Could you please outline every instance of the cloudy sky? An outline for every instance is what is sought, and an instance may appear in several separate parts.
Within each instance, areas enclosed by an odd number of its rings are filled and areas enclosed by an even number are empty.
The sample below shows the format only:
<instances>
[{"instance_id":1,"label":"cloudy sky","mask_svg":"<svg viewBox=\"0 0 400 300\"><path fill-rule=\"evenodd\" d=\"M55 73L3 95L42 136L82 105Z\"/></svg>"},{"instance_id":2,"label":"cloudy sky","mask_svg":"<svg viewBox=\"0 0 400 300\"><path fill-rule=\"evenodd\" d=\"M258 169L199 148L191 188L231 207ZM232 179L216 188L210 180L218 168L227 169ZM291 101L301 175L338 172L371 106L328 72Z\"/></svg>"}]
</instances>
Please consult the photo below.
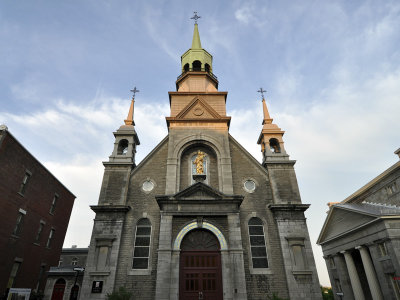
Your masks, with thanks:
<instances>
[{"instance_id":1,"label":"cloudy sky","mask_svg":"<svg viewBox=\"0 0 400 300\"><path fill-rule=\"evenodd\" d=\"M342 200L397 161L394 151L400 147L398 120L400 109L400 2L396 0L374 1L319 1L315 0L287 1L207 1L113 1L93 0L60 2L61 1L0 1L0 123L7 125L11 133L77 196L64 246L88 247L94 215L89 206L97 203L103 171L102 161L106 161L113 148L113 131L121 125L128 112L131 88L136 85L140 91L136 98L135 116L136 128L141 142L137 155L138 162L167 134L165 119L169 112L168 91L174 91L176 77L180 72L180 57L191 45L193 23L190 18L196 10L201 17L199 27L202 44L214 57L213 70L220 80L219 90L228 92L227 109L232 118L230 132L256 159L261 160L260 150L256 142L261 129L262 111L260 96L257 91L260 86L267 90L267 103L273 120L285 131L285 147L291 158L297 160L296 169L303 202L312 204L306 213L321 284L330 285L321 250L315 243L326 216L327 202Z\"/></svg>"}]
</instances>

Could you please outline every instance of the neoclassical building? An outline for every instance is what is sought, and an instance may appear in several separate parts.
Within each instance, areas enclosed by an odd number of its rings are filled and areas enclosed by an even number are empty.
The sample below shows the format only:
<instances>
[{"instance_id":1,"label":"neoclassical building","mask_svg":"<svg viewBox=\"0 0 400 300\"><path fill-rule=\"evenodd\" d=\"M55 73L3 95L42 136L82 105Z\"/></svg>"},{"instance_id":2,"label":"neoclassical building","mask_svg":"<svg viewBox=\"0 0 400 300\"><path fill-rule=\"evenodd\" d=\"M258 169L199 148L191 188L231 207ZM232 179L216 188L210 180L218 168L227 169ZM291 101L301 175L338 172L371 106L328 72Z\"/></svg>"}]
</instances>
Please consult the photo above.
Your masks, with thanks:
<instances>
[{"instance_id":1,"label":"neoclassical building","mask_svg":"<svg viewBox=\"0 0 400 300\"><path fill-rule=\"evenodd\" d=\"M274 294L287 299L322 299L304 212L310 205L301 203L294 167L295 161L289 159L282 137L284 133L273 121L269 114L265 100L262 101L264 115L261 132L257 142L261 148L263 159L261 164L228 133L231 120L226 111L227 92L218 90L218 79L214 74L211 54L202 48L197 24L195 24L192 45L181 57L181 73L176 81L176 91L169 92L170 114L167 118L168 134L139 164L134 163L139 140L133 119L134 97L124 125L114 132L115 140L113 151L108 161L104 162L105 170L98 205L90 207L96 213L80 299L104 299L106 294L123 286L134 294L134 299L202 299L206 300L239 299L266 299Z\"/></svg>"},{"instance_id":2,"label":"neoclassical building","mask_svg":"<svg viewBox=\"0 0 400 300\"><path fill-rule=\"evenodd\" d=\"M322 247L335 297L335 299L347 299L400 300L400 160L398 162L341 202L331 205L325 222L317 242ZM395 153L400 156L400 148Z\"/></svg>"}]
</instances>

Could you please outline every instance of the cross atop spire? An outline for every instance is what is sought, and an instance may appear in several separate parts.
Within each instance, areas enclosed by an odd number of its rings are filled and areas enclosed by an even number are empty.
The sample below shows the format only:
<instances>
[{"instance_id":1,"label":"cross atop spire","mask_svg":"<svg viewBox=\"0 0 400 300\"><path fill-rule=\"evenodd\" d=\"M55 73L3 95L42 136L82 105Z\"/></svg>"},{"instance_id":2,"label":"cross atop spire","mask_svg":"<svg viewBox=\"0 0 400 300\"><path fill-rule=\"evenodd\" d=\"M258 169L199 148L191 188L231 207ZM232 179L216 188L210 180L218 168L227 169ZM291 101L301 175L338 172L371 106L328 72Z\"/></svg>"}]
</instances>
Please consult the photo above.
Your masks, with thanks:
<instances>
[{"instance_id":1,"label":"cross atop spire","mask_svg":"<svg viewBox=\"0 0 400 300\"><path fill-rule=\"evenodd\" d=\"M130 90L133 94L132 96L131 103L127 118L125 121L124 119L125 125L135 125L133 118L134 109L135 95L137 92L141 92L135 87L131 90Z\"/></svg>"},{"instance_id":2,"label":"cross atop spire","mask_svg":"<svg viewBox=\"0 0 400 300\"><path fill-rule=\"evenodd\" d=\"M261 93L262 99L264 99L264 92L265 92L267 91L262 89L264 88L261 87L260 88L257 92Z\"/></svg>"},{"instance_id":3,"label":"cross atop spire","mask_svg":"<svg viewBox=\"0 0 400 300\"><path fill-rule=\"evenodd\" d=\"M197 24L197 20L202 17L200 16L198 16L196 11L195 13L194 11L194 16L189 19L194 19L195 20L195 24Z\"/></svg>"},{"instance_id":4,"label":"cross atop spire","mask_svg":"<svg viewBox=\"0 0 400 300\"><path fill-rule=\"evenodd\" d=\"M136 87L135 85L134 89L133 89L129 91L133 93L132 97L132 101L135 97L135 94L138 92L140 92Z\"/></svg>"}]
</instances>

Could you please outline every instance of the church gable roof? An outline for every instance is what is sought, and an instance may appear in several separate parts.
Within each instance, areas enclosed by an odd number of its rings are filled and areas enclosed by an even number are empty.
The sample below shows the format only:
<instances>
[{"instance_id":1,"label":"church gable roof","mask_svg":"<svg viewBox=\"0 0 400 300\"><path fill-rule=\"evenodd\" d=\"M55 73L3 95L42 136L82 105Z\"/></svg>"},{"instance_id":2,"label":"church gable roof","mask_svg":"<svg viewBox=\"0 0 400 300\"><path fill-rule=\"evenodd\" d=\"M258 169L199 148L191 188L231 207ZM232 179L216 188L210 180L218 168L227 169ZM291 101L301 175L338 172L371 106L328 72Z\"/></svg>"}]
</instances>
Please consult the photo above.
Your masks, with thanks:
<instances>
[{"instance_id":1,"label":"church gable roof","mask_svg":"<svg viewBox=\"0 0 400 300\"><path fill-rule=\"evenodd\" d=\"M370 223L371 222L377 220L380 216L377 214L367 210L361 207L364 204L359 204L358 207L354 207L354 204L350 206L341 204L343 205L333 205L330 210L327 217L316 244L321 244L326 242L334 238L338 237L342 235L350 232Z\"/></svg>"}]
</instances>

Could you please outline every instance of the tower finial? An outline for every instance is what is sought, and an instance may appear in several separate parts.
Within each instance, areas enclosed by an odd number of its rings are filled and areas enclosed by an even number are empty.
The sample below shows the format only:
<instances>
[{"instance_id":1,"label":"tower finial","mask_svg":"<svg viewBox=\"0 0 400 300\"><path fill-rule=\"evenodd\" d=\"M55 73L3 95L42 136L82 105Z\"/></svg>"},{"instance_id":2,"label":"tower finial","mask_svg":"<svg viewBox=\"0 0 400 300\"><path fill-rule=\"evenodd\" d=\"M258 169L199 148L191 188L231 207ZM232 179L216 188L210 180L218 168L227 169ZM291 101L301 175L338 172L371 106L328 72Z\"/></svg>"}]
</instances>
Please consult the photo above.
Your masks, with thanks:
<instances>
[{"instance_id":1,"label":"tower finial","mask_svg":"<svg viewBox=\"0 0 400 300\"><path fill-rule=\"evenodd\" d=\"M132 96L131 103L127 118L125 121L124 119L125 125L135 125L134 123L133 116L134 110L135 94L138 92L140 92L135 85L134 89L130 90L133 94Z\"/></svg>"},{"instance_id":2,"label":"tower finial","mask_svg":"<svg viewBox=\"0 0 400 300\"><path fill-rule=\"evenodd\" d=\"M197 20L202 17L200 16L198 16L196 11L194 12L194 16L189 19L194 19L195 20L195 24L197 24Z\"/></svg>"},{"instance_id":3,"label":"tower finial","mask_svg":"<svg viewBox=\"0 0 400 300\"><path fill-rule=\"evenodd\" d=\"M140 92L136 87L135 85L134 89L130 90L133 94L132 97L133 100L135 98L135 94L138 92Z\"/></svg>"},{"instance_id":4,"label":"tower finial","mask_svg":"<svg viewBox=\"0 0 400 300\"><path fill-rule=\"evenodd\" d=\"M265 92L267 91L262 89L264 88L261 87L260 88L257 92L261 93L262 99L264 99L264 92Z\"/></svg>"}]
</instances>

